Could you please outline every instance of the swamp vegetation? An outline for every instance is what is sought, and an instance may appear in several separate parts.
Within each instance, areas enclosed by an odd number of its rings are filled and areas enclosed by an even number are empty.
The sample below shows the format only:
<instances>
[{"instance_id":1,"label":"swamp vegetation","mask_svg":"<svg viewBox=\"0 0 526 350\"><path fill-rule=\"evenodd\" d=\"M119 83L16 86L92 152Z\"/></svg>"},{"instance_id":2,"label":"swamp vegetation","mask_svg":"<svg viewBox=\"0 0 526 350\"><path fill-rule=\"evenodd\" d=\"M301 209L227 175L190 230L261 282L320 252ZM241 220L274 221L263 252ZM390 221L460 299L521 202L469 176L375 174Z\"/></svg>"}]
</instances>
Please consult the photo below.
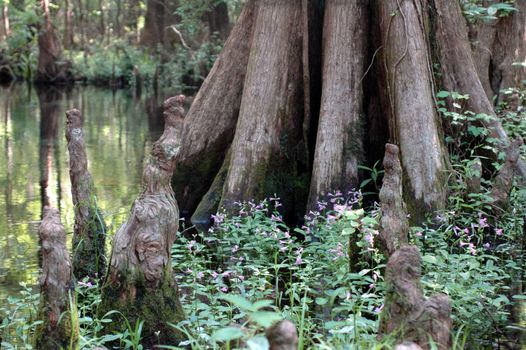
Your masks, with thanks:
<instances>
[{"instance_id":1,"label":"swamp vegetation","mask_svg":"<svg viewBox=\"0 0 526 350\"><path fill-rule=\"evenodd\" d=\"M84 0L0 0L0 165L0 213L0 324L0 349L247 349L252 350L335 349L523 349L526 345L526 295L524 291L526 235L526 145L526 0Z\"/></svg>"}]
</instances>

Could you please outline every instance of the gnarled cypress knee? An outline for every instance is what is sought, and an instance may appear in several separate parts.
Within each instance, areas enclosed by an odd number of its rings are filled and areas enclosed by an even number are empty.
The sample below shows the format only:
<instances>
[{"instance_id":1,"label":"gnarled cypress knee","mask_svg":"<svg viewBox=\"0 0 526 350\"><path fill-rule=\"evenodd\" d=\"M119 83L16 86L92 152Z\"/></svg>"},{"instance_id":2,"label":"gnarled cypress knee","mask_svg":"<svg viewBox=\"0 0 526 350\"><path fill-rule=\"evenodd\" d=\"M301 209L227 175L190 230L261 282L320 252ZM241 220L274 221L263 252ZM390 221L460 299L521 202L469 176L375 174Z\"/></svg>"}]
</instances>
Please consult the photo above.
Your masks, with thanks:
<instances>
[{"instance_id":1,"label":"gnarled cypress knee","mask_svg":"<svg viewBox=\"0 0 526 350\"><path fill-rule=\"evenodd\" d=\"M39 318L43 323L38 326L35 332L35 348L44 350L51 349L73 348L78 339L78 325L71 316L71 312L76 312L72 268L66 244L66 237L65 230L62 224L58 210L45 206L43 219L39 228L39 237L41 242L42 270L40 279L41 295L41 302Z\"/></svg>"},{"instance_id":2,"label":"gnarled cypress knee","mask_svg":"<svg viewBox=\"0 0 526 350\"><path fill-rule=\"evenodd\" d=\"M433 340L441 350L450 348L450 333L452 322L450 317L451 311L450 301L446 295L440 294L425 299L420 281L421 275L421 258L417 247L406 245L395 251L389 259L386 269L386 276L387 290L384 309L380 323L379 337L390 334L396 337L398 341L413 341L425 350L431 349L429 339Z\"/></svg>"},{"instance_id":3,"label":"gnarled cypress knee","mask_svg":"<svg viewBox=\"0 0 526 350\"><path fill-rule=\"evenodd\" d=\"M102 291L102 301L98 313L102 315L111 310L118 310L133 325L139 320L144 321L143 332L143 345L148 346L156 344L176 344L183 339L183 335L167 324L182 321L184 314L180 303L178 288L174 279L171 262L171 248L177 235L179 216L179 211L170 182L175 166L175 159L179 149L184 110L182 106L185 98L181 95L167 100L164 104L165 130L159 140L154 143L150 157L143 173L143 190L133 204L129 218L120 228L114 238L109 269ZM113 330L109 326L106 331Z\"/></svg>"},{"instance_id":4,"label":"gnarled cypress knee","mask_svg":"<svg viewBox=\"0 0 526 350\"><path fill-rule=\"evenodd\" d=\"M70 175L71 187L75 216L73 243L73 268L75 276L80 280L85 277L91 277L102 276L105 271L105 247L106 227L102 214L97 205L93 181L89 172L82 127L83 119L80 110L74 109L66 112L67 119L66 136L68 149L70 157Z\"/></svg>"}]
</instances>

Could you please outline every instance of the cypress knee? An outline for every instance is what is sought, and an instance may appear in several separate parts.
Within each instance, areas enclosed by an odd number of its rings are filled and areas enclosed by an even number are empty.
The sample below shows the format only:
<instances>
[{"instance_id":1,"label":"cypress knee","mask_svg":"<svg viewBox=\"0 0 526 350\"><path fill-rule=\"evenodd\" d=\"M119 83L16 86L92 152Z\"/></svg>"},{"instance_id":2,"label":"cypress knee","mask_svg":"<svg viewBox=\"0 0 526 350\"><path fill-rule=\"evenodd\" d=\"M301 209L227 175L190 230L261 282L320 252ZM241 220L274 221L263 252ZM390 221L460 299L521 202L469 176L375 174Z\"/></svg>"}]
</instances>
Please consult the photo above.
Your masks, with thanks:
<instances>
[{"instance_id":1,"label":"cypress knee","mask_svg":"<svg viewBox=\"0 0 526 350\"><path fill-rule=\"evenodd\" d=\"M70 157L70 178L75 217L73 243L73 268L75 276L80 280L86 277L92 277L102 276L105 270L105 248L106 226L101 212L97 206L93 180L89 172L82 127L83 119L80 110L74 109L66 112L67 119L66 136L68 149Z\"/></svg>"},{"instance_id":2,"label":"cypress knee","mask_svg":"<svg viewBox=\"0 0 526 350\"><path fill-rule=\"evenodd\" d=\"M58 210L45 206L43 219L39 228L39 237L41 242L42 270L40 279L41 299L39 318L43 323L38 326L35 332L35 348L44 350L51 349L74 348L78 338L78 325L71 316L71 312L76 312L72 268L68 250L66 246L66 234Z\"/></svg>"},{"instance_id":3,"label":"cypress knee","mask_svg":"<svg viewBox=\"0 0 526 350\"><path fill-rule=\"evenodd\" d=\"M412 341L425 350L431 349L429 339L433 340L440 350L450 349L450 331L452 326L450 301L446 295L438 294L425 299L420 281L421 275L421 257L417 247L405 245L393 253L388 262L386 269L386 278L387 290L384 310L380 322L379 337L390 334L396 337L398 341Z\"/></svg>"},{"instance_id":4,"label":"cypress knee","mask_svg":"<svg viewBox=\"0 0 526 350\"><path fill-rule=\"evenodd\" d=\"M381 214L379 242L384 253L388 256L403 244L407 242L407 235L409 227L405 205L403 200L402 185L402 169L399 158L399 148L395 145L387 143L383 163L385 171L383 182L379 195L381 206Z\"/></svg>"},{"instance_id":5,"label":"cypress knee","mask_svg":"<svg viewBox=\"0 0 526 350\"><path fill-rule=\"evenodd\" d=\"M173 274L171 262L171 249L178 231L179 211L170 182L175 166L175 159L179 149L184 110L183 109L184 95L169 98L164 104L165 130L159 140L154 143L149 160L143 171L143 190L133 204L129 218L119 229L114 238L108 274L103 285L101 305L98 312L102 315L111 310L117 310L133 324L140 320L144 321L143 332L143 345L148 346L156 344L176 344L183 339L183 335L171 327L169 323L175 324L184 318L183 310L180 303L178 289ZM105 331L110 332L112 327L108 327Z\"/></svg>"}]
</instances>

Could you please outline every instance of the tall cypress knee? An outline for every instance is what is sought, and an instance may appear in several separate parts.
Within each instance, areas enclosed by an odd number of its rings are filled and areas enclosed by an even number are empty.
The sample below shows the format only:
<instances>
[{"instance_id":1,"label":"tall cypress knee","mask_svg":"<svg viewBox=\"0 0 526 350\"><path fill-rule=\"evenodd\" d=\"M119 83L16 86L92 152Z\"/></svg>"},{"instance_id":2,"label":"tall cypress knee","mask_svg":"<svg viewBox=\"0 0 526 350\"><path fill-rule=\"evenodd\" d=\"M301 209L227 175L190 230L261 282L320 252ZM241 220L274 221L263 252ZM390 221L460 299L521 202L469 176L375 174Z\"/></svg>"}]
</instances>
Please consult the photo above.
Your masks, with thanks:
<instances>
[{"instance_id":1,"label":"tall cypress knee","mask_svg":"<svg viewBox=\"0 0 526 350\"><path fill-rule=\"evenodd\" d=\"M169 326L170 322L175 324L185 318L179 299L178 288L173 275L171 256L171 249L176 237L179 225L179 211L170 182L175 166L175 159L179 150L184 110L183 109L184 95L167 99L164 104L165 130L161 137L153 145L150 157L143 171L143 190L133 204L129 218L119 229L114 238L109 270L102 288L102 301L98 311L100 315L112 310L118 310L133 325L139 320L144 321L143 332L143 345L148 346L156 344L178 344L184 337L180 332ZM115 330L108 326L107 332ZM114 328L120 323L114 322Z\"/></svg>"},{"instance_id":2,"label":"tall cypress knee","mask_svg":"<svg viewBox=\"0 0 526 350\"><path fill-rule=\"evenodd\" d=\"M80 110L74 109L66 112L67 119L66 136L68 149L70 157L70 178L75 217L73 243L73 267L75 275L79 280L85 277L100 277L104 274L106 266L105 259L105 249L106 227L102 214L97 205L93 180L89 172L82 127L83 119Z\"/></svg>"}]
</instances>

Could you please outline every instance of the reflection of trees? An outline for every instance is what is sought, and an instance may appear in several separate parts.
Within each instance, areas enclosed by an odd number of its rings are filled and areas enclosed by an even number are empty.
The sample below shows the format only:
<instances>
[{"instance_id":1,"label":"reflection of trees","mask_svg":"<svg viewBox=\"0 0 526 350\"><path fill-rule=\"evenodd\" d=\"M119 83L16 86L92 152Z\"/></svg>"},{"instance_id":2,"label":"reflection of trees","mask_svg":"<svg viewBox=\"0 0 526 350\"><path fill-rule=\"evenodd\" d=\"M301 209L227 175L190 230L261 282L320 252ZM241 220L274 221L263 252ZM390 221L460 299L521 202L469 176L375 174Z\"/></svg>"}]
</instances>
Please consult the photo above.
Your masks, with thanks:
<instances>
[{"instance_id":1,"label":"reflection of trees","mask_svg":"<svg viewBox=\"0 0 526 350\"><path fill-rule=\"evenodd\" d=\"M49 181L54 159L57 172L57 193L58 201L57 205L60 205L60 172L58 138L58 125L60 117L60 107L59 103L62 97L62 91L54 87L45 86L47 87L37 87L36 89L38 96L40 108L40 132L39 155L40 182L41 196L41 209L50 204L50 196Z\"/></svg>"},{"instance_id":2,"label":"reflection of trees","mask_svg":"<svg viewBox=\"0 0 526 350\"><path fill-rule=\"evenodd\" d=\"M12 199L13 185L12 181L13 173L13 154L12 141L10 133L11 117L11 102L12 84L5 90L4 113L4 134L6 166L6 182L4 189L6 212L7 224L10 225L13 219L13 203Z\"/></svg>"}]
</instances>

